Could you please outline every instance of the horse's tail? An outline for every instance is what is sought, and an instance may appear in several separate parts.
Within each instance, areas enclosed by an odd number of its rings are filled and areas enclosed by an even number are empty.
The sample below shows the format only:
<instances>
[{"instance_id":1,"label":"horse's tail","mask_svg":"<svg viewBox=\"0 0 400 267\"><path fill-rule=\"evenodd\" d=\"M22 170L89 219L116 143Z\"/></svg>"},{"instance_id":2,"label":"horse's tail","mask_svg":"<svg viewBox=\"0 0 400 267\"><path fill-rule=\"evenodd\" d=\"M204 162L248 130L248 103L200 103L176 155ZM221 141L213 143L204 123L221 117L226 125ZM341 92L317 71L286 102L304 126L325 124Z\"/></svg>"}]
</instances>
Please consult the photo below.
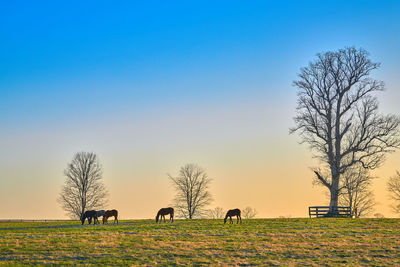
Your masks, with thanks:
<instances>
[{"instance_id":1,"label":"horse's tail","mask_svg":"<svg viewBox=\"0 0 400 267\"><path fill-rule=\"evenodd\" d=\"M115 219L118 225L118 210L115 210Z\"/></svg>"}]
</instances>

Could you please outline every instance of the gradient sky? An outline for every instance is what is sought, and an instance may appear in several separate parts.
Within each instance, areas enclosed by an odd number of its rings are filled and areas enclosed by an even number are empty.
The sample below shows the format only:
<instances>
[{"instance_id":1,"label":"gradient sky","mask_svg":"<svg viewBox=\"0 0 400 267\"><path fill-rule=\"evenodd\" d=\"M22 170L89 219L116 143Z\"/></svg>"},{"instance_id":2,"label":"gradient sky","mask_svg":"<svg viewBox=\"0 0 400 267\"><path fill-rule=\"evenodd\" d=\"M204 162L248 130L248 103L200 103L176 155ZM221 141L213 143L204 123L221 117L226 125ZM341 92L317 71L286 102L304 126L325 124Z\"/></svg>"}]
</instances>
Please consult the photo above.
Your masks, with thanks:
<instances>
[{"instance_id":1,"label":"gradient sky","mask_svg":"<svg viewBox=\"0 0 400 267\"><path fill-rule=\"evenodd\" d=\"M324 189L312 185L313 175L309 168L317 165L306 145L299 145L299 136L287 134L292 125L296 104L296 89L291 85L300 68L315 58L316 53L351 46L361 47L370 52L372 60L382 62L382 67L373 73L372 77L385 81L387 90L379 95L381 112L400 114L400 1L353 1L176 1L111 2L107 1L2 1L0 9L0 218L66 218L56 199L64 182L63 171L76 151L92 151L98 154L104 170L104 182L110 193L110 208L119 209L122 218L152 218L157 210L172 203L174 192L166 173L174 175L184 163L196 163L203 167L213 179L211 186L214 201L210 208L220 206L226 209L250 206L258 209L258 217L307 216L307 206L328 204ZM385 163L375 174L379 177L374 183L378 211L388 217L396 216L390 210L386 182L400 167L400 151L390 155Z\"/></svg>"}]
</instances>

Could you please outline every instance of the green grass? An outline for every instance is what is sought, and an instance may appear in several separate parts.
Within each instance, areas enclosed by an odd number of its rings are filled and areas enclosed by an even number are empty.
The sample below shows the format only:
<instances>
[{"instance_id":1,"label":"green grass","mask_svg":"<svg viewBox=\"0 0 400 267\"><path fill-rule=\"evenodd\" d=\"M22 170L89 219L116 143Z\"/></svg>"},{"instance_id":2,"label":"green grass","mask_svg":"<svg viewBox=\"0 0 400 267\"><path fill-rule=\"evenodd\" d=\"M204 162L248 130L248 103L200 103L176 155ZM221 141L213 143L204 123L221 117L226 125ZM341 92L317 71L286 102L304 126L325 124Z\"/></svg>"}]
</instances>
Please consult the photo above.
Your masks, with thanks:
<instances>
[{"instance_id":1,"label":"green grass","mask_svg":"<svg viewBox=\"0 0 400 267\"><path fill-rule=\"evenodd\" d=\"M104 265L209 265L333 265L360 265L389 266L400 265L400 219L363 219L319 218L317 219L263 219L243 220L242 225L224 225L222 220L196 220L190 221L178 220L173 223L159 224L149 220L121 221L119 225L81 225L77 222L30 222L0 223L0 264L13 265L39 264L44 265L50 264L73 265L87 264Z\"/></svg>"}]
</instances>

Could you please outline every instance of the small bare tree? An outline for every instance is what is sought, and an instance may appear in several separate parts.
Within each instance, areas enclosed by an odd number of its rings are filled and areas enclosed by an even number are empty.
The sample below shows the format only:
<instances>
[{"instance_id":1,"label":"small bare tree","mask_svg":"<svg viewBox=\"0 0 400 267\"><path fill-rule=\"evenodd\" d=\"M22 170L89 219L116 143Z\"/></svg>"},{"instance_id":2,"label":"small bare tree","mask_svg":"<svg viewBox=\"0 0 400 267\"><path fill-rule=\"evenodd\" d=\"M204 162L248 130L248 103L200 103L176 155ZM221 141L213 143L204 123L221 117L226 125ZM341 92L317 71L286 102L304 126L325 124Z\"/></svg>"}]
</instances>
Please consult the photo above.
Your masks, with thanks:
<instances>
[{"instance_id":1,"label":"small bare tree","mask_svg":"<svg viewBox=\"0 0 400 267\"><path fill-rule=\"evenodd\" d=\"M212 219L219 219L224 218L225 213L224 209L220 207L216 207L216 208L208 210L209 217Z\"/></svg>"},{"instance_id":2,"label":"small bare tree","mask_svg":"<svg viewBox=\"0 0 400 267\"><path fill-rule=\"evenodd\" d=\"M347 206L351 208L354 213L355 217L364 217L372 213L376 204L374 199L374 195L370 188L371 186L371 182L374 177L370 176L368 170L363 168L360 166L349 168L343 175L343 183L340 190L341 192L339 199L339 204L342 206Z\"/></svg>"},{"instance_id":3,"label":"small bare tree","mask_svg":"<svg viewBox=\"0 0 400 267\"><path fill-rule=\"evenodd\" d=\"M379 213L375 213L374 216L376 218L380 219L385 218L383 214Z\"/></svg>"},{"instance_id":4,"label":"small bare tree","mask_svg":"<svg viewBox=\"0 0 400 267\"><path fill-rule=\"evenodd\" d=\"M392 206L393 211L397 213L400 213L400 172L396 170L396 174L394 176L390 177L388 182L387 185L388 190L390 193L391 198L395 201L395 204L393 205Z\"/></svg>"},{"instance_id":5,"label":"small bare tree","mask_svg":"<svg viewBox=\"0 0 400 267\"><path fill-rule=\"evenodd\" d=\"M206 206L211 203L212 199L211 195L208 190L209 185L211 180L207 175L204 169L195 164L187 164L180 168L178 177L173 177L168 174L169 178L173 183L177 192L175 199L175 203L177 208L178 213L186 219L190 219L203 216L205 211Z\"/></svg>"},{"instance_id":6,"label":"small bare tree","mask_svg":"<svg viewBox=\"0 0 400 267\"><path fill-rule=\"evenodd\" d=\"M311 150L315 152L314 157L318 158L330 171L326 174L321 173L318 169L313 170L317 179L330 191L330 213L335 215L340 193L340 184L343 175L347 169L359 164L366 169L375 169L383 162L387 153L392 151L400 146L399 130L400 118L394 115L383 115L378 112L378 102L373 93L384 90L384 83L373 79L369 77L371 72L379 67L379 63L371 62L368 53L364 50L351 47L317 55L317 59L306 67L302 68L299 75L299 80L294 81L294 85L299 88L298 97L297 115L294 119L296 126L289 131L299 133L303 142L308 144Z\"/></svg>"},{"instance_id":7,"label":"small bare tree","mask_svg":"<svg viewBox=\"0 0 400 267\"><path fill-rule=\"evenodd\" d=\"M58 200L62 207L71 218L78 219L80 218L86 210L101 208L107 203L107 192L101 180L102 178L102 168L99 162L97 155L93 153L84 152L80 152L75 154L72 160L64 171L64 175L66 176L66 180L61 192Z\"/></svg>"},{"instance_id":8,"label":"small bare tree","mask_svg":"<svg viewBox=\"0 0 400 267\"><path fill-rule=\"evenodd\" d=\"M246 207L246 208L242 210L241 214L245 219L249 219L254 218L257 214L258 212L254 209L250 207Z\"/></svg>"}]
</instances>

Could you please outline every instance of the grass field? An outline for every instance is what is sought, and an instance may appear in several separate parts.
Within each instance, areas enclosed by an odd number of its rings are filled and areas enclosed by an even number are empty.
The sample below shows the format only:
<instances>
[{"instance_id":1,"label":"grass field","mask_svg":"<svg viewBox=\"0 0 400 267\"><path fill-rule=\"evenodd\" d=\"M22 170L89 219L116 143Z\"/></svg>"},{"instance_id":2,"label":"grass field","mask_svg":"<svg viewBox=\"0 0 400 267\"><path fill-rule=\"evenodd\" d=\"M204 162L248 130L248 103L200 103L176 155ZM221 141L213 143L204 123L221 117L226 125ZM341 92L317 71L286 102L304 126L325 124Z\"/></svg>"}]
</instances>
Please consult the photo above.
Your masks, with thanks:
<instances>
[{"instance_id":1,"label":"grass field","mask_svg":"<svg viewBox=\"0 0 400 267\"><path fill-rule=\"evenodd\" d=\"M225 265L336 265L340 264L393 266L400 265L400 219L342 219L320 218L318 219L262 219L244 220L242 225L224 225L222 220L196 220L190 221L178 220L171 224L157 224L153 221L145 220L121 221L119 225L86 225L82 226L77 222L34 222L0 223L0 264L13 265L40 264L57 264L134 265Z\"/></svg>"}]
</instances>

